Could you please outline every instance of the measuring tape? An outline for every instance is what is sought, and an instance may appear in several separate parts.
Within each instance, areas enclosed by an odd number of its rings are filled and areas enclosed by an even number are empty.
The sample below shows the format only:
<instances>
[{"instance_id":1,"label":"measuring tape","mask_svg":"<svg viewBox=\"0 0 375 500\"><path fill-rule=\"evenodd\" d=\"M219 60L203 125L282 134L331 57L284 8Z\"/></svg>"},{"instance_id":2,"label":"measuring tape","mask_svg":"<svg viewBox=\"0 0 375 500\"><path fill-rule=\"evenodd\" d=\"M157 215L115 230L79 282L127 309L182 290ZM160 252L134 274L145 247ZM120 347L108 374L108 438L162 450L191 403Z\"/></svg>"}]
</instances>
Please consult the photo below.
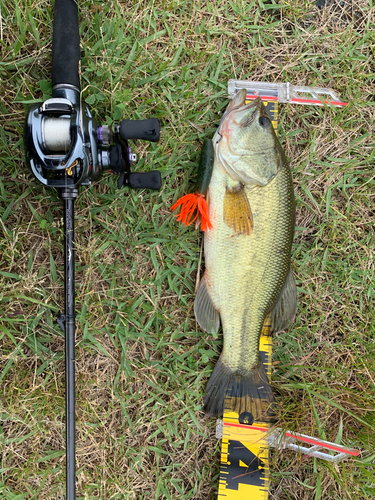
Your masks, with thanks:
<instances>
[{"instance_id":1,"label":"measuring tape","mask_svg":"<svg viewBox=\"0 0 375 500\"><path fill-rule=\"evenodd\" d=\"M222 424L219 432L222 436L221 462L218 498L225 498L229 500L264 500L268 499L269 479L269 449L267 437L267 432L270 427L270 423L255 422L245 414L240 414L227 410L230 406L230 396L225 400ZM269 380L271 376L272 344L272 337L267 335L270 325L264 325L260 339L260 355Z\"/></svg>"},{"instance_id":2,"label":"measuring tape","mask_svg":"<svg viewBox=\"0 0 375 500\"><path fill-rule=\"evenodd\" d=\"M222 436L221 463L218 495L219 499L224 498L231 500L267 500L269 487L269 447L267 437L267 432L270 427L269 423L260 422L249 420L249 415L228 411L230 404L230 395L227 395L225 403L222 424L219 432ZM270 327L266 319L261 335L259 349L262 361L269 380L271 380L272 342L272 337L267 334ZM275 100L262 100L265 106L275 131L277 134L278 103L276 93ZM252 99L248 95L246 99Z\"/></svg>"},{"instance_id":3,"label":"measuring tape","mask_svg":"<svg viewBox=\"0 0 375 500\"><path fill-rule=\"evenodd\" d=\"M337 462L348 456L358 456L360 451L300 434L284 432L280 429L270 429L271 425L265 422L257 422L249 421L248 415L240 414L227 410L231 407L229 394L224 407L223 420L217 420L216 436L222 439L220 476L218 499L224 498L231 500L267 500L269 489L269 446L286 447L313 456L334 462ZM294 86L288 83L278 84L274 83L229 80L228 85L228 90L231 97L242 88L246 88L247 92L246 104L260 95L277 135L278 109L278 102L324 106L328 105L340 107L348 105L331 89L311 87ZM267 335L269 327L266 320L261 334L259 349L263 364L269 380L271 381L272 344L272 337ZM335 456L331 456L333 452L337 452Z\"/></svg>"},{"instance_id":4,"label":"measuring tape","mask_svg":"<svg viewBox=\"0 0 375 500\"><path fill-rule=\"evenodd\" d=\"M278 121L277 123L278 117L278 102L276 101L262 101L265 106L268 114L270 118L274 129L277 136L277 129ZM246 103L248 102L250 101L246 101Z\"/></svg>"}]
</instances>

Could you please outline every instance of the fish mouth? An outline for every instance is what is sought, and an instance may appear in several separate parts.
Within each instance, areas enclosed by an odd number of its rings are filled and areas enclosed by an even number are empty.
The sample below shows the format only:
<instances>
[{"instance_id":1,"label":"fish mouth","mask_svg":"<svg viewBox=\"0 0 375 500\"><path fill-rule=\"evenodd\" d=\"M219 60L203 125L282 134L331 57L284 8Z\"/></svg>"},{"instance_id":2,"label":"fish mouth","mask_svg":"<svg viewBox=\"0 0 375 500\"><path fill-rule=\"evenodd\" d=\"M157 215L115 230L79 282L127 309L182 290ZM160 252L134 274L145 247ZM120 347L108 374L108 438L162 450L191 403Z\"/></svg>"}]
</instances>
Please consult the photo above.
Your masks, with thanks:
<instances>
[{"instance_id":1,"label":"fish mouth","mask_svg":"<svg viewBox=\"0 0 375 500\"><path fill-rule=\"evenodd\" d=\"M232 109L242 113L244 112L253 110L253 111L247 120L239 124L240 127L246 127L250 125L254 120L256 114L260 109L262 105L262 101L260 97L258 97L252 100L247 104L245 104L246 100L246 95L245 93L245 98L242 105L234 108Z\"/></svg>"},{"instance_id":2,"label":"fish mouth","mask_svg":"<svg viewBox=\"0 0 375 500\"><path fill-rule=\"evenodd\" d=\"M247 104L245 104L247 95L246 89L241 89L235 96L222 117L217 131L219 138L216 142L217 145L222 139L221 131L224 123L230 114L234 111L243 111L250 110L254 107L254 111L248 120L244 123L239 126L244 127L249 125L254 119L255 114L262 104L262 101L260 97L258 97Z\"/></svg>"},{"instance_id":3,"label":"fish mouth","mask_svg":"<svg viewBox=\"0 0 375 500\"><path fill-rule=\"evenodd\" d=\"M262 101L260 97L253 99L246 105L247 94L246 89L241 89L234 97L232 101L229 105L225 113L225 117L232 111L241 109L241 111L247 110L253 108L257 108L261 105Z\"/></svg>"},{"instance_id":4,"label":"fish mouth","mask_svg":"<svg viewBox=\"0 0 375 500\"><path fill-rule=\"evenodd\" d=\"M256 115L260 113L261 107L263 106L263 102L259 96L252 100L246 105L246 90L243 94L241 90L242 94L238 100L238 104L234 106L230 109L230 112L233 111L242 115L244 114L247 115L247 111L251 113L249 117L244 121L238 123L237 121L237 125L242 128L248 127L254 120Z\"/></svg>"},{"instance_id":5,"label":"fish mouth","mask_svg":"<svg viewBox=\"0 0 375 500\"><path fill-rule=\"evenodd\" d=\"M256 107L249 118L244 122L242 122L238 125L241 127L246 127L250 125L254 120L258 108ZM251 108L244 107L243 110L253 109L252 108L254 107L249 107Z\"/></svg>"},{"instance_id":6,"label":"fish mouth","mask_svg":"<svg viewBox=\"0 0 375 500\"><path fill-rule=\"evenodd\" d=\"M256 113L262 105L262 101L260 97L258 97L252 100L246 105L246 98L247 96L246 89L242 89L241 91L237 93L232 102L223 116L221 121L221 125L228 116L230 114L235 111L240 112L245 112L249 110L254 110L250 117L244 122L240 124L241 127L245 127L252 123L254 119Z\"/></svg>"},{"instance_id":7,"label":"fish mouth","mask_svg":"<svg viewBox=\"0 0 375 500\"><path fill-rule=\"evenodd\" d=\"M247 110L252 108L256 109L260 107L262 103L262 101L260 97L258 96L257 98L253 99L247 104L245 104L246 100L246 98L243 104L242 110Z\"/></svg>"}]
</instances>

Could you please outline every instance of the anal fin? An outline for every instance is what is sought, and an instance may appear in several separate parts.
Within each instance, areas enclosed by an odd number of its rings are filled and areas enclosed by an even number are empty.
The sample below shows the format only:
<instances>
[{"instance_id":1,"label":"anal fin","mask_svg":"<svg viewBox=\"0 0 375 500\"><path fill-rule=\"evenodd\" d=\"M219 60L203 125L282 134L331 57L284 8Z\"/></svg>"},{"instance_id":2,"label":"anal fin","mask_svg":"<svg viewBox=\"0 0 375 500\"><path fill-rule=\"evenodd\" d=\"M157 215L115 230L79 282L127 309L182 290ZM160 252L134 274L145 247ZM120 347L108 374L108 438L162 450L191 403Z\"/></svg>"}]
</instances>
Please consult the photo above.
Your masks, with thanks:
<instances>
[{"instance_id":1,"label":"anal fin","mask_svg":"<svg viewBox=\"0 0 375 500\"><path fill-rule=\"evenodd\" d=\"M297 289L292 271L291 269L275 305L267 315L264 322L262 332L263 335L271 335L280 331L287 329L292 322L294 318L297 306Z\"/></svg>"}]
</instances>

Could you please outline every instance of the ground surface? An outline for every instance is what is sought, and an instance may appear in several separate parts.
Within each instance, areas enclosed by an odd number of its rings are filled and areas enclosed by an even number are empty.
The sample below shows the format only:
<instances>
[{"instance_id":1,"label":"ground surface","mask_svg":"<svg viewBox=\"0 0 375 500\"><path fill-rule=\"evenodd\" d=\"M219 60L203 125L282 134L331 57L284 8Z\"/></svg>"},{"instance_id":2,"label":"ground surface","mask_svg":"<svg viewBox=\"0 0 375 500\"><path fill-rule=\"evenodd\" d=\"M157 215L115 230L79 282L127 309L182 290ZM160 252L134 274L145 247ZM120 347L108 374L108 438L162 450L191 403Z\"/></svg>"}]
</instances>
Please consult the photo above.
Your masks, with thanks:
<instances>
[{"instance_id":1,"label":"ground surface","mask_svg":"<svg viewBox=\"0 0 375 500\"><path fill-rule=\"evenodd\" d=\"M77 436L78 498L83 499L216 499L220 453L212 419L206 419L200 409L205 383L221 350L221 340L202 333L194 320L193 303L201 240L200 232L178 225L168 209L178 197L192 190L201 143L212 136L227 104L227 81L231 78L276 81L335 88L350 105L341 110L280 106L279 137L292 165L297 203L297 225L292 261L299 292L298 312L293 328L275 338L273 385L279 406L279 426L362 449L360 457L334 466L281 451L273 456L271 498L277 500L373 499L375 401L374 262L374 34L374 7L366 0L333 2L323 11L308 1L246 1L208 2L196 0L133 2L86 0L79 2L82 55L81 72L83 95L100 123L127 118L160 117L163 129L160 144L136 144L139 170L160 168L164 184L160 193L118 191L112 176L82 190L76 204L77 311ZM55 191L45 189L30 176L24 164L22 136L27 103L49 96L52 14L50 1L4 0L0 6L1 208L0 322L1 356L0 498L8 499L62 499L64 490L64 338L54 319L63 306L62 208Z\"/></svg>"}]
</instances>

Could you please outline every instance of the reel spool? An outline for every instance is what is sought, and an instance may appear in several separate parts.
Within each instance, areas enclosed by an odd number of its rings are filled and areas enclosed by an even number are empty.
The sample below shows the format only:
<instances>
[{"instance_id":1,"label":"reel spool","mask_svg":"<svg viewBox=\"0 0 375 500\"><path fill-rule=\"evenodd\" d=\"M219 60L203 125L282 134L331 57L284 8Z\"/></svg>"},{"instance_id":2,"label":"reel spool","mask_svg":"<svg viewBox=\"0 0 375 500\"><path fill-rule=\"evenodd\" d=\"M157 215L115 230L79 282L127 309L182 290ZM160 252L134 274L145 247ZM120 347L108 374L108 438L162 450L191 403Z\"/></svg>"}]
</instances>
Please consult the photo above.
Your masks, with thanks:
<instances>
[{"instance_id":1,"label":"reel spool","mask_svg":"<svg viewBox=\"0 0 375 500\"><path fill-rule=\"evenodd\" d=\"M45 118L42 122L42 131L43 145L48 152L62 153L64 156L70 150L71 146L70 124L70 120L67 118Z\"/></svg>"}]
</instances>

